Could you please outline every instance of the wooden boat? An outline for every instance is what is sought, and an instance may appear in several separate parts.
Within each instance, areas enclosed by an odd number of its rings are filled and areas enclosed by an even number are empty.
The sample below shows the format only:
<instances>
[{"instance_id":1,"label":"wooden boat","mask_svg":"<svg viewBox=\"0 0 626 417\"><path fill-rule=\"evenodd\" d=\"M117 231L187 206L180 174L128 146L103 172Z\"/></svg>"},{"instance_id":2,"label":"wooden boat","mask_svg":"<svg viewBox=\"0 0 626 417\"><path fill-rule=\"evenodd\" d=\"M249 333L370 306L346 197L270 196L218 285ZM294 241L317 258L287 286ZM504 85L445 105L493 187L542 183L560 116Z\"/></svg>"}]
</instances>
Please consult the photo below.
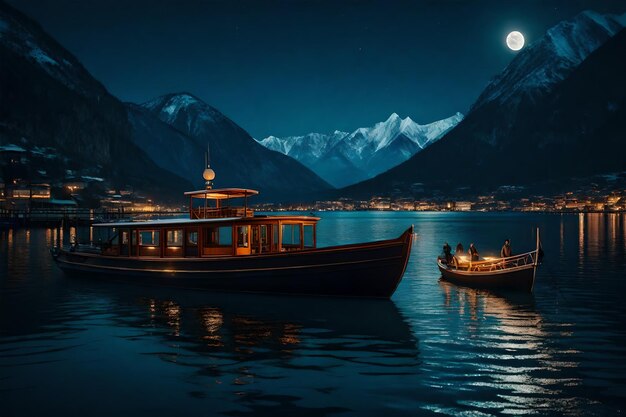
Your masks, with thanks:
<instances>
[{"instance_id":1,"label":"wooden boat","mask_svg":"<svg viewBox=\"0 0 626 417\"><path fill-rule=\"evenodd\" d=\"M535 250L522 254L504 258L486 258L473 262L466 257L454 257L452 262L447 263L439 257L437 263L443 279L457 284L480 288L503 290L514 290L531 292L533 288L537 269L541 255L541 246L539 236L539 229L537 229L537 245Z\"/></svg>"},{"instance_id":2,"label":"wooden boat","mask_svg":"<svg viewBox=\"0 0 626 417\"><path fill-rule=\"evenodd\" d=\"M247 197L258 194L256 190L233 188L213 189L207 180L207 189L185 193L190 199L188 218L178 219L94 224L97 229L110 229L112 237L97 247L78 245L67 248L54 248L53 255L56 263L64 272L76 275L104 277L142 283L224 291L363 297L390 298L400 282L405 270L411 250L413 229L412 225L396 239L329 247L317 248L316 224L321 218L310 216L281 215L277 216L256 215L247 205ZM229 200L244 198L243 207L229 206Z\"/></svg>"}]
</instances>

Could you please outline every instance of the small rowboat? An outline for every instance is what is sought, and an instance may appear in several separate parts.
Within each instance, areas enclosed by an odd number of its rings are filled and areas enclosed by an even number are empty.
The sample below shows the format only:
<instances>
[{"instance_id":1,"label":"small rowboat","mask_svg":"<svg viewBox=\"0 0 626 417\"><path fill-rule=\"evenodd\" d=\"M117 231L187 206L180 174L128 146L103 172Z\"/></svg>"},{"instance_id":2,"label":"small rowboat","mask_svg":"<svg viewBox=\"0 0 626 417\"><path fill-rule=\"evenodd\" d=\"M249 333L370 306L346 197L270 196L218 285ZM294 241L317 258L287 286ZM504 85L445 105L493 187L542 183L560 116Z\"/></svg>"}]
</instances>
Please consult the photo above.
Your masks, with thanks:
<instances>
[{"instance_id":1,"label":"small rowboat","mask_svg":"<svg viewBox=\"0 0 626 417\"><path fill-rule=\"evenodd\" d=\"M504 258L487 258L473 262L463 257L459 260L456 256L449 265L441 259L437 259L438 266L444 280L458 284L479 288L526 291L531 292L533 288L537 269L541 257L542 251L539 236L539 229L537 229L537 245L535 250L522 254Z\"/></svg>"}]
</instances>

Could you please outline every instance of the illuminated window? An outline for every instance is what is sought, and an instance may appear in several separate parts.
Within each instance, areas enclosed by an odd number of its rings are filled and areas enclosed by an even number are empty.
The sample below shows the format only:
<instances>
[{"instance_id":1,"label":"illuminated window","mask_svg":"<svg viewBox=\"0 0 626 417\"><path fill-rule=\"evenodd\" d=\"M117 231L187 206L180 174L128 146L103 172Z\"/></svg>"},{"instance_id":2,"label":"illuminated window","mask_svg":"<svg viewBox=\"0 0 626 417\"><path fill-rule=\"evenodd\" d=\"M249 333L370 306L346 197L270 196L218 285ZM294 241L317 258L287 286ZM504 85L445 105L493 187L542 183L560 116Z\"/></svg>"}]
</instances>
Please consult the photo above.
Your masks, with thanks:
<instances>
[{"instance_id":1,"label":"illuminated window","mask_svg":"<svg viewBox=\"0 0 626 417\"><path fill-rule=\"evenodd\" d=\"M170 247L181 247L183 242L183 232L182 228L177 230L168 230L167 233L167 246Z\"/></svg>"},{"instance_id":2,"label":"illuminated window","mask_svg":"<svg viewBox=\"0 0 626 417\"><path fill-rule=\"evenodd\" d=\"M12 196L14 197L12 198L30 198L30 190L13 190Z\"/></svg>"},{"instance_id":3,"label":"illuminated window","mask_svg":"<svg viewBox=\"0 0 626 417\"><path fill-rule=\"evenodd\" d=\"M248 231L249 227L247 226L238 226L237 229L237 247L244 248L248 247L249 240Z\"/></svg>"}]
</instances>

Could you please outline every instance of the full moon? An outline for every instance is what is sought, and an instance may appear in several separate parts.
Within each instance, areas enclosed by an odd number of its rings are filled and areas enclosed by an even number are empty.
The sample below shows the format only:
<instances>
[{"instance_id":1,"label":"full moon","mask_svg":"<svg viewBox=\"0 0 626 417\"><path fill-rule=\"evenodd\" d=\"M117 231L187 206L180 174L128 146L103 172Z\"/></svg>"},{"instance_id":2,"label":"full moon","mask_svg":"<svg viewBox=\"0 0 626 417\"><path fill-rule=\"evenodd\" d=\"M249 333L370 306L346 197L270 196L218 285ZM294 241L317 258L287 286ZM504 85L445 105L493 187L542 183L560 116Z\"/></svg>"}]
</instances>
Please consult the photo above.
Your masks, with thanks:
<instances>
[{"instance_id":1,"label":"full moon","mask_svg":"<svg viewBox=\"0 0 626 417\"><path fill-rule=\"evenodd\" d=\"M521 49L524 45L524 38L522 34L517 31L513 31L507 35L506 39L506 43L509 48L514 51L517 51Z\"/></svg>"}]
</instances>

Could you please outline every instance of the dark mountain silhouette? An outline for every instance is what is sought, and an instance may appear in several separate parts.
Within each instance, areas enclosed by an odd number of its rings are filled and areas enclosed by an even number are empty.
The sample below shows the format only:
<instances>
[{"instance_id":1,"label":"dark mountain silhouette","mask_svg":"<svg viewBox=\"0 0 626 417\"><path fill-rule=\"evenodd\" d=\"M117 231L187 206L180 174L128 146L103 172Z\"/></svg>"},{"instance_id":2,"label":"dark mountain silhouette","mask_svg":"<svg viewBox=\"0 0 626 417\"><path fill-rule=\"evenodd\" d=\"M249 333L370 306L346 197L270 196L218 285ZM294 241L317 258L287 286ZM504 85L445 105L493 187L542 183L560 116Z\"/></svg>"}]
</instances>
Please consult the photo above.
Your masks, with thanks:
<instances>
[{"instance_id":1,"label":"dark mountain silhouette","mask_svg":"<svg viewBox=\"0 0 626 417\"><path fill-rule=\"evenodd\" d=\"M103 177L114 186L123 187L129 186L144 192L149 196L172 197L191 185L186 180L157 166L131 139L132 127L129 122L125 106L108 92L102 85L90 75L77 59L47 34L38 24L5 3L0 2L0 144L17 144L29 150L44 147L56 158L58 166Z\"/></svg>"},{"instance_id":2,"label":"dark mountain silhouette","mask_svg":"<svg viewBox=\"0 0 626 417\"><path fill-rule=\"evenodd\" d=\"M179 93L162 96L143 104L143 108L151 113L176 131L177 135L167 134L169 139L162 141L158 146L152 138L165 138L153 130L142 138L134 138L162 167L176 171L182 158L187 165L184 170L185 178L201 186L201 174L204 167L204 152L210 143L211 166L216 172L215 187L247 187L257 189L261 192L259 199L276 201L306 199L317 193L330 190L331 186L299 162L283 154L267 149L254 140L248 133L216 109L189 93ZM178 157L161 155L173 151L180 145L182 155ZM136 108L131 114L139 114ZM181 135L186 136L186 141Z\"/></svg>"}]
</instances>

